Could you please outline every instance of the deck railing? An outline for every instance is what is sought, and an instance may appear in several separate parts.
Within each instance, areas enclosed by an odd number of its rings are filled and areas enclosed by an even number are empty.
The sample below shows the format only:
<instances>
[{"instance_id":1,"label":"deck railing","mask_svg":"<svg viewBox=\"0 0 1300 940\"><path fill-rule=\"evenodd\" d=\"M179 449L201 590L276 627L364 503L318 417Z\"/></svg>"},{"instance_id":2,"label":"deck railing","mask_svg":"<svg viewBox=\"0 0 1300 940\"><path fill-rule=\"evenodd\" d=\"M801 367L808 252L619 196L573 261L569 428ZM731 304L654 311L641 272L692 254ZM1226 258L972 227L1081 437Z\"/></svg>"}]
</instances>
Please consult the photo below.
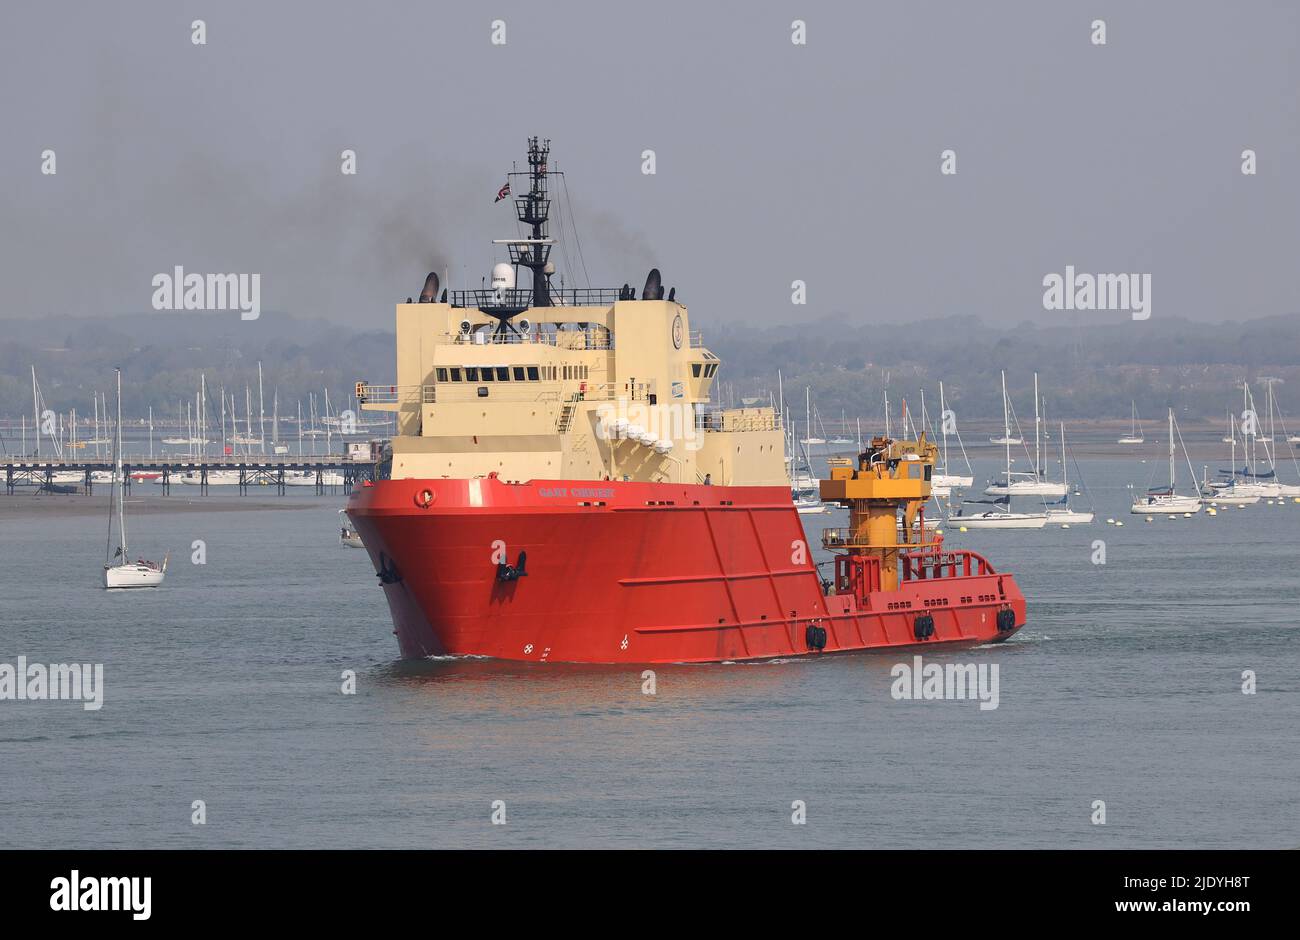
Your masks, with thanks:
<instances>
[{"instance_id":1,"label":"deck railing","mask_svg":"<svg viewBox=\"0 0 1300 940\"><path fill-rule=\"evenodd\" d=\"M494 328L480 329L466 333L460 332L445 334L455 345L482 346L513 345L543 345L576 350L608 350L613 348L613 334L605 328L590 328L586 330L543 331L534 329L527 332L497 332Z\"/></svg>"},{"instance_id":2,"label":"deck railing","mask_svg":"<svg viewBox=\"0 0 1300 940\"><path fill-rule=\"evenodd\" d=\"M372 403L383 404L420 402L426 404L436 403L435 385L372 385L358 382L356 389L356 395L360 404Z\"/></svg>"},{"instance_id":3,"label":"deck railing","mask_svg":"<svg viewBox=\"0 0 1300 940\"><path fill-rule=\"evenodd\" d=\"M759 431L782 430L781 416L768 410L749 413L743 410L722 410L696 411L696 429L700 431Z\"/></svg>"},{"instance_id":4,"label":"deck railing","mask_svg":"<svg viewBox=\"0 0 1300 940\"><path fill-rule=\"evenodd\" d=\"M961 550L908 552L902 555L902 573L904 581L927 580L942 578L969 577L996 574L996 570L983 556L971 551Z\"/></svg>"},{"instance_id":5,"label":"deck railing","mask_svg":"<svg viewBox=\"0 0 1300 940\"><path fill-rule=\"evenodd\" d=\"M864 537L857 536L851 529L834 527L823 529L822 536L822 544L827 550L846 549L897 549L909 555L918 556L924 554L924 550L936 548L942 543L935 541L888 545L873 544Z\"/></svg>"}]
</instances>

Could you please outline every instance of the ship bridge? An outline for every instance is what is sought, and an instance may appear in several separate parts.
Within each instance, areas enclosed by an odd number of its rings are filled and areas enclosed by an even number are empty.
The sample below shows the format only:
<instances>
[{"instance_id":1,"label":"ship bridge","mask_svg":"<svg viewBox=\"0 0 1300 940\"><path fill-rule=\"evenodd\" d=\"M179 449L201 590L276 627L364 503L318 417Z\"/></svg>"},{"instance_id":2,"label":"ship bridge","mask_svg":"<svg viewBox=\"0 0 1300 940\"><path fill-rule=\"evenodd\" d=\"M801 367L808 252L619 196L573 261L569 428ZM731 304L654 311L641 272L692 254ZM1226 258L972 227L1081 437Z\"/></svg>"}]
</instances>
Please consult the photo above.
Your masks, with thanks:
<instances>
[{"instance_id":1,"label":"ship bridge","mask_svg":"<svg viewBox=\"0 0 1300 940\"><path fill-rule=\"evenodd\" d=\"M780 419L771 408L715 409L708 405L720 362L691 328L688 310L663 283L658 268L650 271L643 288L556 288L546 225L549 145L530 139L528 174L529 190L515 200L520 222L531 227L530 237L498 241L509 248L510 261L493 267L490 287L474 290L441 290L438 274L430 272L419 297L396 305L397 381L388 386L357 383L357 395L364 409L396 412L399 430L379 474L395 477L475 477L492 473L509 480L552 479L612 480L788 486ZM531 288L516 287L521 267L531 271Z\"/></svg>"}]
</instances>

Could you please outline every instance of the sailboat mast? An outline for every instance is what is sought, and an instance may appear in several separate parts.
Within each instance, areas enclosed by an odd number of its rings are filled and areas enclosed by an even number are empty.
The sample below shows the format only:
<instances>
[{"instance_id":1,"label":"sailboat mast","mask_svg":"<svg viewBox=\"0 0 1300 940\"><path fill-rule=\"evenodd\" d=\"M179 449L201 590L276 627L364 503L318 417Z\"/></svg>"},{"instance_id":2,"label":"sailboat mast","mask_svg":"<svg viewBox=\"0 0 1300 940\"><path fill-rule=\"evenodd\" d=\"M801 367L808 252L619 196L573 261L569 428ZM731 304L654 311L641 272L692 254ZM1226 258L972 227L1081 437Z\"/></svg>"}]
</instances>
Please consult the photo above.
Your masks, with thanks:
<instances>
[{"instance_id":1,"label":"sailboat mast","mask_svg":"<svg viewBox=\"0 0 1300 940\"><path fill-rule=\"evenodd\" d=\"M259 402L259 427L260 453L265 456L265 423L264 406L262 365L259 360L258 366Z\"/></svg>"},{"instance_id":2,"label":"sailboat mast","mask_svg":"<svg viewBox=\"0 0 1300 940\"><path fill-rule=\"evenodd\" d=\"M122 560L124 564L129 560L129 552L124 517L124 492L121 423L121 371L119 367L116 371L117 396L116 423L116 446L115 477L114 483L118 493L118 515Z\"/></svg>"},{"instance_id":3,"label":"sailboat mast","mask_svg":"<svg viewBox=\"0 0 1300 940\"><path fill-rule=\"evenodd\" d=\"M1010 453L1009 414L1006 388L1005 371L1003 370L1001 374L1003 405L1004 403L1004 427L1005 463L1005 477L1008 488L1008 494L1011 481L1010 462L1011 464Z\"/></svg>"},{"instance_id":4,"label":"sailboat mast","mask_svg":"<svg viewBox=\"0 0 1300 940\"><path fill-rule=\"evenodd\" d=\"M328 394L328 387L324 388L324 407L325 409L323 421L326 432L326 442L327 446L326 453L326 457L332 453L332 446L330 416L330 408Z\"/></svg>"},{"instance_id":5,"label":"sailboat mast","mask_svg":"<svg viewBox=\"0 0 1300 940\"><path fill-rule=\"evenodd\" d=\"M40 457L40 420L36 378L33 364L31 368L33 399L34 426L35 448L35 456Z\"/></svg>"},{"instance_id":6,"label":"sailboat mast","mask_svg":"<svg viewBox=\"0 0 1300 940\"><path fill-rule=\"evenodd\" d=\"M200 454L202 458L206 458L206 448L207 444L206 433L206 389L205 374L201 373L201 377L198 424L199 424Z\"/></svg>"},{"instance_id":7,"label":"sailboat mast","mask_svg":"<svg viewBox=\"0 0 1300 940\"><path fill-rule=\"evenodd\" d=\"M940 385L941 409L941 429L943 440L943 450L944 472L948 474L948 437L946 415L946 408L944 388L943 382L941 380Z\"/></svg>"},{"instance_id":8,"label":"sailboat mast","mask_svg":"<svg viewBox=\"0 0 1300 940\"><path fill-rule=\"evenodd\" d=\"M1231 457L1230 464L1232 475L1232 480L1235 485L1237 476L1237 472L1235 464L1235 417L1229 413L1230 433L1230 449Z\"/></svg>"},{"instance_id":9,"label":"sailboat mast","mask_svg":"<svg viewBox=\"0 0 1300 940\"><path fill-rule=\"evenodd\" d=\"M1036 480L1041 478L1041 459L1039 393L1038 373L1034 372L1035 423L1035 441L1034 472Z\"/></svg>"},{"instance_id":10,"label":"sailboat mast","mask_svg":"<svg viewBox=\"0 0 1300 940\"><path fill-rule=\"evenodd\" d=\"M1068 471L1066 461L1066 451L1064 425L1061 421L1060 427L1062 458L1062 483L1066 490L1065 496L1068 498L1069 493L1068 482Z\"/></svg>"},{"instance_id":11,"label":"sailboat mast","mask_svg":"<svg viewBox=\"0 0 1300 940\"><path fill-rule=\"evenodd\" d=\"M1247 434L1248 425L1244 416L1251 408L1248 384L1243 381L1243 445L1244 457L1248 470L1253 474L1255 467L1255 453L1254 434Z\"/></svg>"},{"instance_id":12,"label":"sailboat mast","mask_svg":"<svg viewBox=\"0 0 1300 940\"><path fill-rule=\"evenodd\" d=\"M1175 448L1173 430L1173 411L1171 407L1168 412L1169 459L1169 467L1171 495L1173 495L1175 488Z\"/></svg>"}]
</instances>

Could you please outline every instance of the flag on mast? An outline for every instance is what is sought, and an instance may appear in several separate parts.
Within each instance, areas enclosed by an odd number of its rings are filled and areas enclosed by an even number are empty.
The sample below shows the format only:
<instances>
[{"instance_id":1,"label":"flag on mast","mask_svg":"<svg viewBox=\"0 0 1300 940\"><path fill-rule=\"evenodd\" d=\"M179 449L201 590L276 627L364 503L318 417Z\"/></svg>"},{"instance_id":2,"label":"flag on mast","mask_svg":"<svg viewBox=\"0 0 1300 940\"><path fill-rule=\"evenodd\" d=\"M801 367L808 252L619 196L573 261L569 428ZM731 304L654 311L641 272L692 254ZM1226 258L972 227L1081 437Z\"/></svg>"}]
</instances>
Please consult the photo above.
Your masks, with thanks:
<instances>
[{"instance_id":1,"label":"flag on mast","mask_svg":"<svg viewBox=\"0 0 1300 940\"><path fill-rule=\"evenodd\" d=\"M510 195L510 184L508 180L505 185L501 187L496 196L494 203L502 200L506 198Z\"/></svg>"}]
</instances>

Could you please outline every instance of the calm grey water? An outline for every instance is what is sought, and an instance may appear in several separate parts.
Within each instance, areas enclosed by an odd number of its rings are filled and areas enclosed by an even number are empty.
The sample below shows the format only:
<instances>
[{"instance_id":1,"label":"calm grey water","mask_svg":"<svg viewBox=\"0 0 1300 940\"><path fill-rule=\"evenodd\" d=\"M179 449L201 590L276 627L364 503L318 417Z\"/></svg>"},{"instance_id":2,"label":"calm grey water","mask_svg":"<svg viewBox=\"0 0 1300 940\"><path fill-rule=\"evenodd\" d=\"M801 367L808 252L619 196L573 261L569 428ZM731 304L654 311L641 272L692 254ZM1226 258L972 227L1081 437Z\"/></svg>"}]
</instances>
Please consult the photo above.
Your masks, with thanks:
<instances>
[{"instance_id":1,"label":"calm grey water","mask_svg":"<svg viewBox=\"0 0 1300 940\"><path fill-rule=\"evenodd\" d=\"M105 705L93 713L72 702L0 702L0 826L6 847L742 847L1295 847L1300 844L1300 662L1297 623L1300 505L1293 503L1148 524L1127 514L1128 482L1146 486L1147 466L1093 459L1082 466L1103 521L1066 530L950 534L950 544L973 547L1016 576L1029 600L1030 624L1009 643L932 658L999 665L1000 707L983 712L970 702L895 702L889 694L894 656L863 654L752 665L659 667L657 696L642 695L640 670L466 661L400 662L384 602L365 553L337 546L339 498L283 497L298 510L141 515L131 526L139 550L170 548L174 562L162 591L107 594L98 585L105 530L102 518L0 517L0 662L104 662ZM193 539L207 542L207 565L188 563ZM344 669L358 671L357 695L339 692ZM790 824L793 800L807 802L807 826ZM1107 825L1090 824L1092 800L1106 801ZM490 824L492 801L505 800L507 825ZM207 825L190 824L194 800L206 802ZM1258 694L1240 692L1245 669L1258 674ZM1096 538L1106 542L1107 564L1092 564ZM839 516L808 517L810 535ZM976 461L977 481L995 470L992 459Z\"/></svg>"}]
</instances>

